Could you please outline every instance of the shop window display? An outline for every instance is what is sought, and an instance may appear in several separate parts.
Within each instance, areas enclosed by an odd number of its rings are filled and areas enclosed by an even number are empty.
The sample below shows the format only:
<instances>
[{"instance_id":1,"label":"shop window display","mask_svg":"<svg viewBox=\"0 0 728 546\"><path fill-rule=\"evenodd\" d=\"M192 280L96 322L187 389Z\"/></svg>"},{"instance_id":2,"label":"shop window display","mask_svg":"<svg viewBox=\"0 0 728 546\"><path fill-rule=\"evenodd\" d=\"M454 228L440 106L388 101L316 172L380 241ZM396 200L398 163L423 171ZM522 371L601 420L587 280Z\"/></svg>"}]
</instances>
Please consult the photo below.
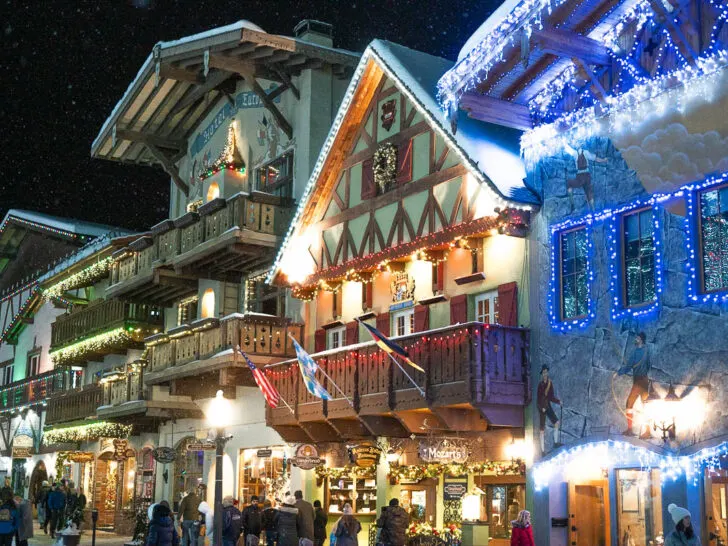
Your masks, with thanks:
<instances>
[{"instance_id":1,"label":"shop window display","mask_svg":"<svg viewBox=\"0 0 728 546\"><path fill-rule=\"evenodd\" d=\"M662 506L660 474L659 470L620 469L616 471L617 499L617 508L616 512L619 540L621 544L634 544L634 546L647 546L660 543L662 536Z\"/></svg>"},{"instance_id":2,"label":"shop window display","mask_svg":"<svg viewBox=\"0 0 728 546\"><path fill-rule=\"evenodd\" d=\"M265 450L247 449L241 451L240 462L240 488L238 497L243 504L249 504L253 495L262 498L274 498L282 496L279 491L285 478L283 448ZM270 452L270 456L261 457L257 456L260 451Z\"/></svg>"},{"instance_id":3,"label":"shop window display","mask_svg":"<svg viewBox=\"0 0 728 546\"><path fill-rule=\"evenodd\" d=\"M175 509L185 492L197 487L202 481L203 475L204 451L188 451L187 447L189 443L197 442L194 438L189 437L184 439L178 444L175 465L174 498Z\"/></svg>"},{"instance_id":4,"label":"shop window display","mask_svg":"<svg viewBox=\"0 0 728 546\"><path fill-rule=\"evenodd\" d=\"M326 504L329 514L341 514L345 504L350 504L357 514L376 514L376 499L377 495L375 474L373 469L369 472L349 473L345 467L341 469L334 469L327 479L326 494Z\"/></svg>"},{"instance_id":5,"label":"shop window display","mask_svg":"<svg viewBox=\"0 0 728 546\"><path fill-rule=\"evenodd\" d=\"M481 497L483 504L481 512L481 519L489 522L490 536L496 538L509 538L511 534L511 521L516 520L520 511L525 508L525 484L484 484L480 486L486 493Z\"/></svg>"},{"instance_id":6,"label":"shop window display","mask_svg":"<svg viewBox=\"0 0 728 546\"><path fill-rule=\"evenodd\" d=\"M728 470L706 470L706 485L705 489L706 495L707 532L712 538L718 546L724 546L728 544Z\"/></svg>"},{"instance_id":7,"label":"shop window display","mask_svg":"<svg viewBox=\"0 0 728 546\"><path fill-rule=\"evenodd\" d=\"M136 493L137 503L147 506L153 502L155 477L155 462L152 456L152 448L144 448L138 460L136 475Z\"/></svg>"}]
</instances>

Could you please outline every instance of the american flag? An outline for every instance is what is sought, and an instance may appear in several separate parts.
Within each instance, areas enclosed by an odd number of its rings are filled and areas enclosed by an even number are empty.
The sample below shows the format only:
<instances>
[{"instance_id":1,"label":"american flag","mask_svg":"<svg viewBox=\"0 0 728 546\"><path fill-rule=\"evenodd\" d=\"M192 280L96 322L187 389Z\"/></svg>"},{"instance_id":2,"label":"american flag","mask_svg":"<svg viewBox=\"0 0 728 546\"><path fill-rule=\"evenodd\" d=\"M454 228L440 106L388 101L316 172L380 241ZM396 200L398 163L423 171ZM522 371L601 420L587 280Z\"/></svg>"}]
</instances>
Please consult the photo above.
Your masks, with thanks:
<instances>
[{"instance_id":1,"label":"american flag","mask_svg":"<svg viewBox=\"0 0 728 546\"><path fill-rule=\"evenodd\" d=\"M266 401L271 408L276 408L280 400L280 395L273 385L269 381L264 372L257 368L245 352L238 348L238 350L245 360L251 370L252 374L257 385L261 391Z\"/></svg>"}]
</instances>

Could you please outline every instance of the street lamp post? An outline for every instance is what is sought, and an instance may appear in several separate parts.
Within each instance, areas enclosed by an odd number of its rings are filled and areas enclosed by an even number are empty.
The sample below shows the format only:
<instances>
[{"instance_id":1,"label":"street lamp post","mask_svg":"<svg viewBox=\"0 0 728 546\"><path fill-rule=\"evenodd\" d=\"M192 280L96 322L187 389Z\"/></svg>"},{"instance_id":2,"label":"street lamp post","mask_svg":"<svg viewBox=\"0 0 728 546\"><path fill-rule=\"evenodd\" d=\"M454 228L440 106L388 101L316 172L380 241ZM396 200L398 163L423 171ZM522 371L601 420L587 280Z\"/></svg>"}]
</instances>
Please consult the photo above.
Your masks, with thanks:
<instances>
[{"instance_id":1,"label":"street lamp post","mask_svg":"<svg viewBox=\"0 0 728 546\"><path fill-rule=\"evenodd\" d=\"M216 449L215 482L214 501L213 546L222 546L222 498L223 476L223 462L224 448L226 443L231 437L225 435L225 427L230 425L231 411L230 404L228 400L224 398L222 390L218 390L215 397L209 404L206 411L206 416L208 424L214 432L214 438Z\"/></svg>"}]
</instances>

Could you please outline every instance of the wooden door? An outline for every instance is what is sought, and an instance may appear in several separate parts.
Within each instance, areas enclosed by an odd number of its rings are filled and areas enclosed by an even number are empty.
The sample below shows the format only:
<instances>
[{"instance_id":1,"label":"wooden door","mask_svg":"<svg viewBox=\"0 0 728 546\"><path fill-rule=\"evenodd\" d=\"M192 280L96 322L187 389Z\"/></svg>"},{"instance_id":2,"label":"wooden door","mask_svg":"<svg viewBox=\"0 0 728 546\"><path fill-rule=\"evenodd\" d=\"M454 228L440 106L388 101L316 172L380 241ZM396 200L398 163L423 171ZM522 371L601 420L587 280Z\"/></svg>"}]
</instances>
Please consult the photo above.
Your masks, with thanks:
<instances>
[{"instance_id":1,"label":"wooden door","mask_svg":"<svg viewBox=\"0 0 728 546\"><path fill-rule=\"evenodd\" d=\"M706 528L704 534L704 539L708 539L711 534L720 539L715 542L721 544L728 544L728 470L718 470L714 471L706 471L706 485L705 489L706 503Z\"/></svg>"},{"instance_id":2,"label":"wooden door","mask_svg":"<svg viewBox=\"0 0 728 546\"><path fill-rule=\"evenodd\" d=\"M569 482L569 545L574 546L607 546L611 545L610 534L610 513L608 484L607 479L577 483Z\"/></svg>"}]
</instances>

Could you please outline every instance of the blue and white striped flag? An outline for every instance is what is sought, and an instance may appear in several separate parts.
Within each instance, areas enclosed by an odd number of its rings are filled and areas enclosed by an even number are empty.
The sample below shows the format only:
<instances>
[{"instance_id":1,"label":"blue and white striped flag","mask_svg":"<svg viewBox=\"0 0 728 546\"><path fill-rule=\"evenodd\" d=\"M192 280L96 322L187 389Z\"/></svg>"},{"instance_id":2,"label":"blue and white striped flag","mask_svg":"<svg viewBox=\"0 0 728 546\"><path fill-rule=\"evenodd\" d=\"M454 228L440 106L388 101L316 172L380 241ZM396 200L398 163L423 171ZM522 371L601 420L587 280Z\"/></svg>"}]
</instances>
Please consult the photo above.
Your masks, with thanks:
<instances>
[{"instance_id":1,"label":"blue and white striped flag","mask_svg":"<svg viewBox=\"0 0 728 546\"><path fill-rule=\"evenodd\" d=\"M320 383L316 380L315 375L318 366L312 358L299 344L291 335L291 339L294 345L297 354L297 358L303 379L305 385L310 394L324 400L332 400L332 397Z\"/></svg>"}]
</instances>

